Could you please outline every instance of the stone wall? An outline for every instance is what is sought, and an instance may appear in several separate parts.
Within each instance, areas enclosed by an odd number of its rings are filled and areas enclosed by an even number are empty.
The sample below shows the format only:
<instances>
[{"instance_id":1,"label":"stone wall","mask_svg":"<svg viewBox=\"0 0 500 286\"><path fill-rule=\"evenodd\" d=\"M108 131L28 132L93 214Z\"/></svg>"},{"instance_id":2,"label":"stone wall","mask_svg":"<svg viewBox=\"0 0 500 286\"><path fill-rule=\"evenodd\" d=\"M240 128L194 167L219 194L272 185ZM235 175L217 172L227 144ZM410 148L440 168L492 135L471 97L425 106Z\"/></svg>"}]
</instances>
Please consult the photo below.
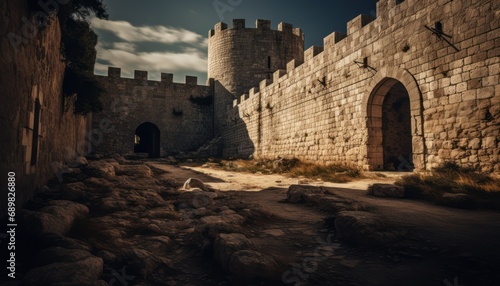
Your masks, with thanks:
<instances>
[{"instance_id":1,"label":"stone wall","mask_svg":"<svg viewBox=\"0 0 500 286\"><path fill-rule=\"evenodd\" d=\"M225 23L217 23L213 30L209 30L208 43L208 77L214 79L215 109L216 130L224 129L226 113L228 107L232 106L232 101L256 85L262 80L270 78L275 70L285 68L287 63L291 60L303 61L304 45L304 36L300 28L293 28L291 24L279 22L277 30L272 30L270 20L257 20L254 28L246 28L244 19L235 19L229 29Z\"/></svg>"},{"instance_id":2,"label":"stone wall","mask_svg":"<svg viewBox=\"0 0 500 286\"><path fill-rule=\"evenodd\" d=\"M382 124L382 111L386 94L400 82L407 91L406 96L410 103L412 159L415 169L428 169L449 159L485 171L500 171L500 87L499 83L500 65L500 2L489 0L456 1L442 0L380 0L377 4L377 18L361 15L347 23L347 34L335 32L324 38L324 47L312 47L305 52L303 65L298 61L289 61L286 70L277 70L270 79L263 80L260 84L234 101L234 106L225 116L222 133L225 140L224 155L243 157L253 154L258 157L291 156L322 163L342 162L362 166L366 169L384 169L384 154Z\"/></svg>"},{"instance_id":3,"label":"stone wall","mask_svg":"<svg viewBox=\"0 0 500 286\"><path fill-rule=\"evenodd\" d=\"M106 155L134 153L136 129L143 123L151 123L158 127L160 135L160 156L165 156L182 152L194 151L213 137L213 121L212 86L197 85L197 77L186 76L186 84L172 82L173 74L162 73L160 81L150 81L146 71L136 71L133 79L120 77L122 71L118 68L109 68L107 76L95 76L107 92L101 99L104 111L93 116L93 125L96 132L94 147L94 152ZM99 134L102 139L97 139Z\"/></svg>"},{"instance_id":4,"label":"stone wall","mask_svg":"<svg viewBox=\"0 0 500 286\"><path fill-rule=\"evenodd\" d=\"M0 69L3 73L0 77L0 129L4 132L0 141L0 173L2 177L2 195L0 199L0 218L6 214L7 172L16 172L16 204L18 208L31 198L36 188L55 176L58 164L73 158L77 154L87 150L85 134L90 126L90 117L75 116L72 112L72 106L62 95L62 84L65 65L60 54L60 28L56 17L51 17L47 25L41 28L35 25L25 1L7 0L0 2ZM38 117L38 132L35 131L35 117ZM38 99L39 108L35 107Z\"/></svg>"}]
</instances>

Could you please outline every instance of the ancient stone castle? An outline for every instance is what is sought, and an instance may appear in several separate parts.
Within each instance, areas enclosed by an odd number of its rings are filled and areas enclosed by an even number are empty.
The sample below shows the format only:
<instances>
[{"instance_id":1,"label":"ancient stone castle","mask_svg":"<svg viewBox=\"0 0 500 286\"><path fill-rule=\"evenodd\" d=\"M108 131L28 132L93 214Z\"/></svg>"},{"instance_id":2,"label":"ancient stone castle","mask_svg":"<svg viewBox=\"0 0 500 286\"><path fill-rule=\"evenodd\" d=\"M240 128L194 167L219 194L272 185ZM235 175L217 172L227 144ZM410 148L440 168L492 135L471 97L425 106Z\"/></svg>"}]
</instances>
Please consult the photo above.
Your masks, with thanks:
<instances>
[{"instance_id":1,"label":"ancient stone castle","mask_svg":"<svg viewBox=\"0 0 500 286\"><path fill-rule=\"evenodd\" d=\"M500 2L492 0L378 0L376 18L362 14L348 22L346 33L334 32L324 38L324 47L311 47L304 51L304 33L299 29L281 22L275 31L268 20L257 20L255 27L248 27L244 20L233 20L232 26L219 22L208 34L208 85L198 85L196 78L186 77L186 83L172 83L172 74L162 74L161 81L149 81L145 71L136 71L133 79L121 78L119 68L109 68L109 76L96 76L108 92L103 98L104 112L85 117L73 115L61 91L65 64L60 59L60 31L57 22L36 33L27 33L28 21L26 1L0 1L0 65L2 72L0 79L0 128L6 132L0 144L1 173L14 172L23 179L18 181L18 188L28 190L18 194L18 201L23 202L32 195L32 191L59 172L60 165L78 154L93 152L104 154L148 153L152 157L191 152L198 149L214 138L220 138L220 147L211 154L229 157L293 157L323 163L337 162L357 165L368 170L429 169L445 161L452 161L488 172L500 172ZM6 36L9 32L23 37L22 45L12 46Z\"/></svg>"},{"instance_id":2,"label":"ancient stone castle","mask_svg":"<svg viewBox=\"0 0 500 286\"><path fill-rule=\"evenodd\" d=\"M98 77L108 91L105 112L94 115L94 128L103 120L109 119L116 128L104 136L102 142L93 149L105 153L149 152L151 156L161 156L194 150L215 136L222 136L222 155L226 157L292 157L324 163L339 162L358 165L369 170L404 168L427 169L450 159L486 171L500 171L499 157L500 145L500 60L499 2L495 1L415 1L380 0L377 4L377 18L361 15L347 23L347 33L334 32L324 38L324 47L313 46L304 51L304 33L288 23L279 23L277 30L272 30L270 21L256 20L256 27L248 27L243 19L233 20L231 27L224 23L218 23L209 31L208 64L208 81L206 86L197 85L196 78L187 77L185 84L172 83L172 74L162 74L161 81L148 81L146 72L136 70L134 79L120 78L120 69L110 68L108 77Z\"/></svg>"}]
</instances>

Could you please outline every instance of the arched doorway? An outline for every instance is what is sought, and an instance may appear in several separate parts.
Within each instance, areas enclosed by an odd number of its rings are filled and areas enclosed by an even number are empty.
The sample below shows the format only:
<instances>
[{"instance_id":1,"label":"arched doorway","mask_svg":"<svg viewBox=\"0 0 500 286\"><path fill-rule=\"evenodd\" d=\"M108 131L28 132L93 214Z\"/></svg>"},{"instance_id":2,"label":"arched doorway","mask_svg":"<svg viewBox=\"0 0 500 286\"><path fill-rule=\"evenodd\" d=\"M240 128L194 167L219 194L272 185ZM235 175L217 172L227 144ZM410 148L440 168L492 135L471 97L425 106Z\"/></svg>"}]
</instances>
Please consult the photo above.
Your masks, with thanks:
<instances>
[{"instance_id":1,"label":"arched doorway","mask_svg":"<svg viewBox=\"0 0 500 286\"><path fill-rule=\"evenodd\" d=\"M399 171L413 171L414 166L413 161L412 130L410 97L408 92L404 85L399 81L393 78L385 78L376 86L372 92L367 106L368 126L368 158L370 169L376 170Z\"/></svg>"},{"instance_id":2,"label":"arched doorway","mask_svg":"<svg viewBox=\"0 0 500 286\"><path fill-rule=\"evenodd\" d=\"M383 158L383 169L390 171L413 171L411 123L410 102L408 92L402 83L396 82L387 93L382 104L382 136Z\"/></svg>"},{"instance_id":3,"label":"arched doorway","mask_svg":"<svg viewBox=\"0 0 500 286\"><path fill-rule=\"evenodd\" d=\"M362 115L366 119L367 135L367 157L365 169L372 170L397 169L410 170L412 166L403 164L403 160L397 159L400 155L417 170L426 170L426 158L423 116L423 106L422 95L415 78L409 71L396 67L382 67L372 78L366 88L362 102Z\"/></svg>"},{"instance_id":4,"label":"arched doorway","mask_svg":"<svg viewBox=\"0 0 500 286\"><path fill-rule=\"evenodd\" d=\"M150 158L156 158L160 156L160 131L158 127L154 124L149 122L145 122L138 126L135 132L134 149L134 153L148 153Z\"/></svg>"}]
</instances>

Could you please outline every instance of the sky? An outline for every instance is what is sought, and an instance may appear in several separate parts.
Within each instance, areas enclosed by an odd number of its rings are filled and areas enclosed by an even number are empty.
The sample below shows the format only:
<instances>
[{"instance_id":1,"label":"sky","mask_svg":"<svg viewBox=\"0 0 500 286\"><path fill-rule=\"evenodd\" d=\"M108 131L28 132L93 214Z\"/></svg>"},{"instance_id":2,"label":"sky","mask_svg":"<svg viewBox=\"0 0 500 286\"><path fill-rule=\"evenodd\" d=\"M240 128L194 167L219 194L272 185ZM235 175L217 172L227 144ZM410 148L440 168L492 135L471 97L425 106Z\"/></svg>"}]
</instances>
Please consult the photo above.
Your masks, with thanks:
<instances>
[{"instance_id":1,"label":"sky","mask_svg":"<svg viewBox=\"0 0 500 286\"><path fill-rule=\"evenodd\" d=\"M323 47L323 38L334 31L345 32L347 22L360 14L367 14L375 16L376 4L377 0L314 0L310 1L286 0L158 0L103 0L110 16L108 21L95 18L90 19L92 28L99 37L95 70L95 74L106 75L108 66L122 68L122 77L133 77L133 70L144 70L149 72L149 80L159 80L161 71L174 74L174 82L185 82L185 75L198 76L198 84L206 84L207 75L207 35L217 22L226 22L230 28L234 19L246 19L246 27L255 27L256 18L271 20L271 28L275 30L280 22L286 22L302 29L305 35L305 50L313 45Z\"/></svg>"}]
</instances>

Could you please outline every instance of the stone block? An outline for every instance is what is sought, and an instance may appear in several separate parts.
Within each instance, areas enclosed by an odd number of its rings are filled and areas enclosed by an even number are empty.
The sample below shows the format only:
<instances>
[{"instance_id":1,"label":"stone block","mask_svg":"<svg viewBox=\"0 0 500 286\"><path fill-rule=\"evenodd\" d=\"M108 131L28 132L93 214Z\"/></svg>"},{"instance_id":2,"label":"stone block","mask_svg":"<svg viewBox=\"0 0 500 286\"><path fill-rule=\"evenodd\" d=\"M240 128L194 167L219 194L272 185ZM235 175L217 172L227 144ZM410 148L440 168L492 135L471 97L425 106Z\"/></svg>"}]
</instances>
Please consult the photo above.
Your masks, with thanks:
<instances>
[{"instance_id":1,"label":"stone block","mask_svg":"<svg viewBox=\"0 0 500 286\"><path fill-rule=\"evenodd\" d=\"M374 18L370 15L361 14L347 23L347 35L351 35L358 31L365 26L374 20Z\"/></svg>"},{"instance_id":2,"label":"stone block","mask_svg":"<svg viewBox=\"0 0 500 286\"><path fill-rule=\"evenodd\" d=\"M287 63L287 73L293 70L297 67L301 65L302 63L302 62L295 59L291 60L291 61Z\"/></svg>"},{"instance_id":3,"label":"stone block","mask_svg":"<svg viewBox=\"0 0 500 286\"><path fill-rule=\"evenodd\" d=\"M292 24L287 23L283 22L280 22L278 25L278 31L281 31L287 34L292 34L293 30L293 28Z\"/></svg>"},{"instance_id":4,"label":"stone block","mask_svg":"<svg viewBox=\"0 0 500 286\"><path fill-rule=\"evenodd\" d=\"M272 79L266 79L262 80L259 84L259 90L262 91L273 82Z\"/></svg>"},{"instance_id":5,"label":"stone block","mask_svg":"<svg viewBox=\"0 0 500 286\"><path fill-rule=\"evenodd\" d=\"M374 184L368 188L368 193L371 195L378 197L387 197L400 198L404 198L405 194L405 192L404 187L398 185L388 184Z\"/></svg>"},{"instance_id":6,"label":"stone block","mask_svg":"<svg viewBox=\"0 0 500 286\"><path fill-rule=\"evenodd\" d=\"M197 85L197 77L195 76L186 76L185 79L185 83L188 85Z\"/></svg>"},{"instance_id":7,"label":"stone block","mask_svg":"<svg viewBox=\"0 0 500 286\"><path fill-rule=\"evenodd\" d=\"M217 33L227 29L227 24L222 22L217 23L214 27L215 33Z\"/></svg>"},{"instance_id":8,"label":"stone block","mask_svg":"<svg viewBox=\"0 0 500 286\"><path fill-rule=\"evenodd\" d=\"M449 206L451 207L462 208L466 209L473 208L476 206L476 202L474 198L464 193L444 193L438 202L443 205Z\"/></svg>"},{"instance_id":9,"label":"stone block","mask_svg":"<svg viewBox=\"0 0 500 286\"><path fill-rule=\"evenodd\" d=\"M108 68L108 77L113 78L120 78L121 76L121 68L109 67Z\"/></svg>"},{"instance_id":10,"label":"stone block","mask_svg":"<svg viewBox=\"0 0 500 286\"><path fill-rule=\"evenodd\" d=\"M468 146L470 149L477 150L481 148L481 139L479 138L475 138L471 140L470 139Z\"/></svg>"},{"instance_id":11,"label":"stone block","mask_svg":"<svg viewBox=\"0 0 500 286\"><path fill-rule=\"evenodd\" d=\"M232 28L235 29L241 29L245 28L245 19L233 19L232 24Z\"/></svg>"},{"instance_id":12,"label":"stone block","mask_svg":"<svg viewBox=\"0 0 500 286\"><path fill-rule=\"evenodd\" d=\"M259 92L259 88L255 87L253 89L252 87L249 91L249 97L251 98L255 96L253 95L255 95Z\"/></svg>"},{"instance_id":13,"label":"stone block","mask_svg":"<svg viewBox=\"0 0 500 286\"><path fill-rule=\"evenodd\" d=\"M271 21L269 20L257 19L256 22L256 28L259 29L266 30L270 30L271 28Z\"/></svg>"},{"instance_id":14,"label":"stone block","mask_svg":"<svg viewBox=\"0 0 500 286\"><path fill-rule=\"evenodd\" d=\"M169 73L161 73L161 82L168 83L173 83L173 74Z\"/></svg>"},{"instance_id":15,"label":"stone block","mask_svg":"<svg viewBox=\"0 0 500 286\"><path fill-rule=\"evenodd\" d=\"M287 71L283 69L280 69L276 71L273 74L273 82L278 82L278 81L282 76L286 75Z\"/></svg>"},{"instance_id":16,"label":"stone block","mask_svg":"<svg viewBox=\"0 0 500 286\"><path fill-rule=\"evenodd\" d=\"M487 99L493 97L495 94L495 87L493 86L487 86L489 87L484 87L477 90L477 99Z\"/></svg>"},{"instance_id":17,"label":"stone block","mask_svg":"<svg viewBox=\"0 0 500 286\"><path fill-rule=\"evenodd\" d=\"M139 80L147 80L148 78L148 72L146 71L134 70L134 79Z\"/></svg>"}]
</instances>

